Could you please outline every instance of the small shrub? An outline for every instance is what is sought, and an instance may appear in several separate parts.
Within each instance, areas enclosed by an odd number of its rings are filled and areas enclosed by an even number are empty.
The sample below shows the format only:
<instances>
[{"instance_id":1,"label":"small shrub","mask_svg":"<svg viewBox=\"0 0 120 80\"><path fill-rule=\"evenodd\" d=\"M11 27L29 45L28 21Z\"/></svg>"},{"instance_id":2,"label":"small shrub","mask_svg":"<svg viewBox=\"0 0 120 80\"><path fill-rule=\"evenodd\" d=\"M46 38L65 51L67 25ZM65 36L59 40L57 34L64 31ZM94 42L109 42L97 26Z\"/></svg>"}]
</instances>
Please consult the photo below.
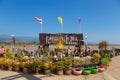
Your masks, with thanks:
<instances>
[{"instance_id":1,"label":"small shrub","mask_svg":"<svg viewBox=\"0 0 120 80\"><path fill-rule=\"evenodd\" d=\"M5 51L4 56L6 58L8 58L13 59L14 57L14 53L8 49L8 50Z\"/></svg>"},{"instance_id":2,"label":"small shrub","mask_svg":"<svg viewBox=\"0 0 120 80\"><path fill-rule=\"evenodd\" d=\"M101 58L101 65L103 66L107 66L109 63L109 58Z\"/></svg>"}]
</instances>

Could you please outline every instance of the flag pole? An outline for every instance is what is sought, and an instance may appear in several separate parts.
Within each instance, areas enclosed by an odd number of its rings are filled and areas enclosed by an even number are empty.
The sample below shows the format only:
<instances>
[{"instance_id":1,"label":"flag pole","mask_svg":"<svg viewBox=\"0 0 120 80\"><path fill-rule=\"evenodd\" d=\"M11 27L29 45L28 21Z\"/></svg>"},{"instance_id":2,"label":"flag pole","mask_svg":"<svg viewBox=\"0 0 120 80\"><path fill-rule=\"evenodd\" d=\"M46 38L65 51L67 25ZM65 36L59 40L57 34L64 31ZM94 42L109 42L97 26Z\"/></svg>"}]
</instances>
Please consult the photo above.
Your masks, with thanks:
<instances>
[{"instance_id":1,"label":"flag pole","mask_svg":"<svg viewBox=\"0 0 120 80\"><path fill-rule=\"evenodd\" d=\"M80 33L82 33L82 28L80 23Z\"/></svg>"},{"instance_id":2,"label":"flag pole","mask_svg":"<svg viewBox=\"0 0 120 80\"><path fill-rule=\"evenodd\" d=\"M63 24L61 24L61 33L63 33Z\"/></svg>"},{"instance_id":3,"label":"flag pole","mask_svg":"<svg viewBox=\"0 0 120 80\"><path fill-rule=\"evenodd\" d=\"M58 23L59 22L61 26L61 30L60 35L60 37L63 32L63 26L62 19L59 15L58 19Z\"/></svg>"},{"instance_id":4,"label":"flag pole","mask_svg":"<svg viewBox=\"0 0 120 80\"><path fill-rule=\"evenodd\" d=\"M81 24L79 23L81 23L80 16L78 16L78 20L80 31L81 34L82 32Z\"/></svg>"},{"instance_id":5,"label":"flag pole","mask_svg":"<svg viewBox=\"0 0 120 80\"><path fill-rule=\"evenodd\" d=\"M60 39L63 39L61 38L63 31L63 24L61 24L61 30L60 35Z\"/></svg>"},{"instance_id":6,"label":"flag pole","mask_svg":"<svg viewBox=\"0 0 120 80\"><path fill-rule=\"evenodd\" d=\"M41 23L41 34L43 31L43 27Z\"/></svg>"}]
</instances>

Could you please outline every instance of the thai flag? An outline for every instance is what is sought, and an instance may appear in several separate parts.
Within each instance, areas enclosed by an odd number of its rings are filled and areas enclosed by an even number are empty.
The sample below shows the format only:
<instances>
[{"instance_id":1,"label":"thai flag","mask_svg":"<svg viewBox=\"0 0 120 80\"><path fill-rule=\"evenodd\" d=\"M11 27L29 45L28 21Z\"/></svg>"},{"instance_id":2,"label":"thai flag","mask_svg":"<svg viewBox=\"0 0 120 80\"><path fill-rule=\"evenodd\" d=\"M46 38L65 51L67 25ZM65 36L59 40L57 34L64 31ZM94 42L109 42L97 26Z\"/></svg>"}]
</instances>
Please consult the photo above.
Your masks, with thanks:
<instances>
[{"instance_id":1,"label":"thai flag","mask_svg":"<svg viewBox=\"0 0 120 80\"><path fill-rule=\"evenodd\" d=\"M42 24L42 18L36 16L35 19L39 24Z\"/></svg>"}]
</instances>

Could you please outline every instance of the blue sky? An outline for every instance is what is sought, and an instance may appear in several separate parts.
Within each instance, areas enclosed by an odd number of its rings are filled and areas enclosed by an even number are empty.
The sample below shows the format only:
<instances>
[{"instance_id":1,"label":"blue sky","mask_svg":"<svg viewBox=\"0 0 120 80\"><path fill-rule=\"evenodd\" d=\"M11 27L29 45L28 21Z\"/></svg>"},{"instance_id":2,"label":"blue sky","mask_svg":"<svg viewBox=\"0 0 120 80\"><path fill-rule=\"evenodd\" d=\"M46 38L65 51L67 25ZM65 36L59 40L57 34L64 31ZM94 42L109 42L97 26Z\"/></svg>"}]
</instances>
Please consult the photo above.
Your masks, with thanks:
<instances>
[{"instance_id":1,"label":"blue sky","mask_svg":"<svg viewBox=\"0 0 120 80\"><path fill-rule=\"evenodd\" d=\"M110 43L119 43L120 45L120 36L119 38L120 32L120 0L0 0L0 35L10 35L14 34L16 36L29 36L38 37L38 33L41 31L40 24L36 23L34 17L37 16L41 17L43 20L43 32L46 33L60 33L61 31L61 27L57 20L58 16L61 16L63 20L63 32L70 33L80 33L80 28L81 26L81 30L84 35L84 36L88 36L87 41L90 42L99 42L103 40L109 41L107 42ZM82 23L78 24L78 17L79 15L81 19L81 22Z\"/></svg>"}]
</instances>

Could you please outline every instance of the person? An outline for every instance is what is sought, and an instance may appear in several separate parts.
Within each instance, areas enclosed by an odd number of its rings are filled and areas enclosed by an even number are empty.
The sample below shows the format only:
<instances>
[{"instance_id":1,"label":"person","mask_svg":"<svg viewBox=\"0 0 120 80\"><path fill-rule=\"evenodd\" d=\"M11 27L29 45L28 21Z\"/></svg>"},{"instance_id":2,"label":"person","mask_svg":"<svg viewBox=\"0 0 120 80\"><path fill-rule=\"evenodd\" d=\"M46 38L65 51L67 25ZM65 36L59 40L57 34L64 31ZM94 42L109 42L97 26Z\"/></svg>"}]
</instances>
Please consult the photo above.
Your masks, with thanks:
<instances>
[{"instance_id":1,"label":"person","mask_svg":"<svg viewBox=\"0 0 120 80\"><path fill-rule=\"evenodd\" d=\"M15 41L16 43L14 35L12 35L12 51L14 51L15 47Z\"/></svg>"},{"instance_id":2,"label":"person","mask_svg":"<svg viewBox=\"0 0 120 80\"><path fill-rule=\"evenodd\" d=\"M35 52L34 57L36 61L39 61L39 53L37 52Z\"/></svg>"},{"instance_id":3,"label":"person","mask_svg":"<svg viewBox=\"0 0 120 80\"><path fill-rule=\"evenodd\" d=\"M41 54L41 47L39 45L37 51L39 55L40 58Z\"/></svg>"},{"instance_id":4,"label":"person","mask_svg":"<svg viewBox=\"0 0 120 80\"><path fill-rule=\"evenodd\" d=\"M68 49L66 49L64 53L66 58L68 55Z\"/></svg>"},{"instance_id":5,"label":"person","mask_svg":"<svg viewBox=\"0 0 120 80\"><path fill-rule=\"evenodd\" d=\"M27 51L27 48L25 44L23 47L24 52L25 51Z\"/></svg>"},{"instance_id":6,"label":"person","mask_svg":"<svg viewBox=\"0 0 120 80\"><path fill-rule=\"evenodd\" d=\"M91 50L92 49L88 48L88 55L91 56Z\"/></svg>"},{"instance_id":7,"label":"person","mask_svg":"<svg viewBox=\"0 0 120 80\"><path fill-rule=\"evenodd\" d=\"M0 57L3 57L3 55L5 51L5 49L3 45L0 50Z\"/></svg>"},{"instance_id":8,"label":"person","mask_svg":"<svg viewBox=\"0 0 120 80\"><path fill-rule=\"evenodd\" d=\"M78 51L77 46L78 45L75 45L74 50L74 54L77 54Z\"/></svg>"},{"instance_id":9,"label":"person","mask_svg":"<svg viewBox=\"0 0 120 80\"><path fill-rule=\"evenodd\" d=\"M55 62L58 61L58 57L55 52L54 56L54 60Z\"/></svg>"},{"instance_id":10,"label":"person","mask_svg":"<svg viewBox=\"0 0 120 80\"><path fill-rule=\"evenodd\" d=\"M43 49L44 51L43 55L46 56L48 56L50 52L49 44L45 44L44 46L43 44Z\"/></svg>"},{"instance_id":11,"label":"person","mask_svg":"<svg viewBox=\"0 0 120 80\"><path fill-rule=\"evenodd\" d=\"M71 54L71 49L69 45L68 47L67 51L68 49L68 54Z\"/></svg>"}]
</instances>

